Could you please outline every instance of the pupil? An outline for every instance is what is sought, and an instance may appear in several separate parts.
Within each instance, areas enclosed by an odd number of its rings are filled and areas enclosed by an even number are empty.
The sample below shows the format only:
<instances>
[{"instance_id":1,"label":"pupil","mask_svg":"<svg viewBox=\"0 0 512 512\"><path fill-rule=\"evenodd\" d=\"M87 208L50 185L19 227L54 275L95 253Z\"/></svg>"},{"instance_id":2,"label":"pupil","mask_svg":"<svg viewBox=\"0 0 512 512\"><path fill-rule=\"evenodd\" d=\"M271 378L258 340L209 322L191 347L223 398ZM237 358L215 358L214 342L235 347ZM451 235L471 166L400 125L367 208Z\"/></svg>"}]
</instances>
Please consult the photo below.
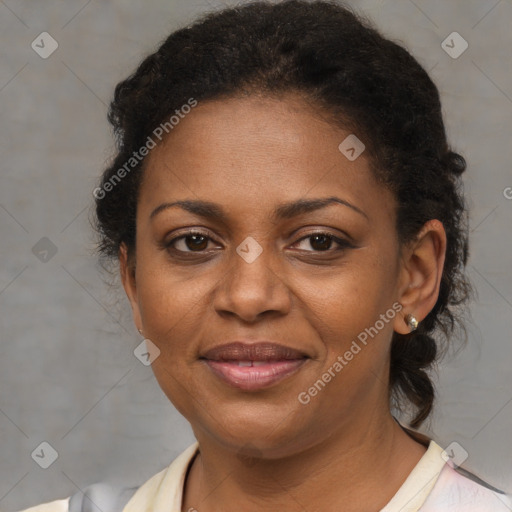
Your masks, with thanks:
<instances>
[{"instance_id":1,"label":"pupil","mask_svg":"<svg viewBox=\"0 0 512 512\"><path fill-rule=\"evenodd\" d=\"M190 236L186 238L189 240L193 238L194 242L192 247L191 244L187 244L189 249L202 249L206 248L201 245L202 244L204 245L206 237L202 235L190 235ZM197 243L199 239L203 239L202 242Z\"/></svg>"},{"instance_id":2,"label":"pupil","mask_svg":"<svg viewBox=\"0 0 512 512\"><path fill-rule=\"evenodd\" d=\"M314 249L315 247L315 241L319 240L325 243L320 243L320 250L327 249L329 249L331 238L325 235L314 235L313 238L313 242L312 240L311 244Z\"/></svg>"}]
</instances>

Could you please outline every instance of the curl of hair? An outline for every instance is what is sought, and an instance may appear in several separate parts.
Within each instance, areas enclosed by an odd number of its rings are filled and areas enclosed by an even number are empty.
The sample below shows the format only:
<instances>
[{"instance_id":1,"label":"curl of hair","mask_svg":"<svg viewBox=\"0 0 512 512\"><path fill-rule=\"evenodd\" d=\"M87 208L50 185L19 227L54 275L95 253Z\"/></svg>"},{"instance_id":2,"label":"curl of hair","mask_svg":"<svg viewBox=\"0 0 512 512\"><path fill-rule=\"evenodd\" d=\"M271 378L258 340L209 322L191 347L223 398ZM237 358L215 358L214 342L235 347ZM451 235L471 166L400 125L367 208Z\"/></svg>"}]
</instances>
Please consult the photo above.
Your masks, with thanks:
<instances>
[{"instance_id":1,"label":"curl of hair","mask_svg":"<svg viewBox=\"0 0 512 512\"><path fill-rule=\"evenodd\" d=\"M145 142L155 128L192 97L201 102L251 93L281 96L287 93L297 93L335 124L356 134L365 143L375 177L392 191L397 201L397 233L401 245L413 241L424 223L435 218L443 223L447 237L447 248L438 301L417 330L407 335L394 333L390 353L390 397L414 406L416 413L410 424L416 428L429 416L436 393L427 372L442 351L441 335L448 340L458 318L454 309L469 298L472 288L464 272L468 254L468 222L460 178L466 167L465 159L450 148L447 142L438 90L424 69L401 45L383 37L369 21L336 2L324 1L287 0L279 3L260 1L207 14L191 25L173 32L155 52L145 58L133 74L116 86L108 117L116 137L118 151L112 163L104 172L99 186L103 187ZM96 228L99 235L99 254L107 260L116 260L122 242L133 256L135 247L137 197L144 169L144 159L103 198L96 198Z\"/></svg>"}]
</instances>

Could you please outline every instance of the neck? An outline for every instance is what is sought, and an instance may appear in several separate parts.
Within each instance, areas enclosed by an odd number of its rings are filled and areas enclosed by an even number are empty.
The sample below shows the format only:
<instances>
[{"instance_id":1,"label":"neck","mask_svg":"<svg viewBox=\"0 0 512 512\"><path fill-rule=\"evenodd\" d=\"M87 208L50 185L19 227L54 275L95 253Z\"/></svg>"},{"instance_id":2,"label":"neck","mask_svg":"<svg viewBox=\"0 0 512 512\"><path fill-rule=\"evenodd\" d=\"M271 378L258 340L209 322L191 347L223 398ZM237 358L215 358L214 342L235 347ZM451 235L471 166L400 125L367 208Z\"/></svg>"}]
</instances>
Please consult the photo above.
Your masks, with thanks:
<instances>
[{"instance_id":1,"label":"neck","mask_svg":"<svg viewBox=\"0 0 512 512\"><path fill-rule=\"evenodd\" d=\"M200 447L200 453L195 459L189 471L185 487L182 511L195 510L202 512L211 512L221 510L228 512L243 510L249 512L271 509L292 511L335 510L339 509L345 512L373 512L384 507L394 495L425 452L425 447L409 437L387 410L384 418L376 414L370 414L357 430L346 425L332 436L304 451L279 459L260 458L256 459L243 458L215 442L207 436L196 433Z\"/></svg>"}]
</instances>

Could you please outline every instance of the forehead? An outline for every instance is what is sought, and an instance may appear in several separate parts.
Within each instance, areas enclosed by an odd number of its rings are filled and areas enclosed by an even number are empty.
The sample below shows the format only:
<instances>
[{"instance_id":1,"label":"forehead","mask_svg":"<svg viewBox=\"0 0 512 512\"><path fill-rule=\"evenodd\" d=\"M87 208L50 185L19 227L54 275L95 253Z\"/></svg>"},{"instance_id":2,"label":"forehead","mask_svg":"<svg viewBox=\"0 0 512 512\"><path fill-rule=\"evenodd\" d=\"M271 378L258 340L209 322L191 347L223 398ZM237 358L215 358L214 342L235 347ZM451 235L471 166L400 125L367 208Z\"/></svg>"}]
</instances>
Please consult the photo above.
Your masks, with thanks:
<instances>
[{"instance_id":1,"label":"forehead","mask_svg":"<svg viewBox=\"0 0 512 512\"><path fill-rule=\"evenodd\" d=\"M391 193L376 182L369 168L368 156L363 152L354 161L347 157L345 140L353 143L355 134L327 122L325 113L298 97L291 95L281 98L254 96L201 102L188 114L183 117L161 144L154 149L147 158L140 199L140 208L146 209L160 202L186 198L205 199L227 205L241 204L252 205L254 211L288 200L311 197L340 196L364 209L392 203Z\"/></svg>"}]
</instances>

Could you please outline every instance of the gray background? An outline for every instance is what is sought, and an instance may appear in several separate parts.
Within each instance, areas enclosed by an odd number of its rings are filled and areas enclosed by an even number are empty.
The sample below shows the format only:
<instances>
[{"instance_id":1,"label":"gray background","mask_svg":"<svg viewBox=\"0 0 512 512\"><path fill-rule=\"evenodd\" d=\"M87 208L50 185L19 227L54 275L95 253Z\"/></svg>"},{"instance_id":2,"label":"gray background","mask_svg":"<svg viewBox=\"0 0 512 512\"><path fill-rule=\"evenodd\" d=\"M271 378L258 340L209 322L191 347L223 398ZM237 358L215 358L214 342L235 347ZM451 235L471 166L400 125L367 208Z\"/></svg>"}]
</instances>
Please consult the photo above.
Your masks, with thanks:
<instances>
[{"instance_id":1,"label":"gray background","mask_svg":"<svg viewBox=\"0 0 512 512\"><path fill-rule=\"evenodd\" d=\"M196 14L222 5L219 1L155 0L143 2L68 0L54 1L4 0L0 2L0 263L0 509L11 510L65 497L94 482L123 480L128 484L140 484L170 463L174 457L194 440L188 423L177 413L158 386L151 371L136 359L132 352L140 342L123 291L107 287L92 252L94 247L88 216L97 177L115 150L105 113L116 83L127 75L172 30L193 19ZM387 36L403 42L426 68L440 87L449 137L455 148L466 156L469 166L464 182L471 208L472 252L468 271L478 291L478 299L471 307L468 347L455 358L444 361L438 369L439 402L428 431L445 447L455 440L470 454L464 466L502 488L512 491L511 459L512 453L512 265L511 250L512 200L505 198L506 187L512 187L511 155L512 99L511 59L512 37L512 4L510 0L388 1L370 0L350 3L370 17ZM43 440L48 442L58 451L58 459L47 469L39 468L30 455ZM30 46L42 31L48 31L60 46L48 59L42 59ZM455 30L469 43L469 48L455 60L444 51L440 43ZM48 237L57 249L55 256L32 250L42 237Z\"/></svg>"}]
</instances>

